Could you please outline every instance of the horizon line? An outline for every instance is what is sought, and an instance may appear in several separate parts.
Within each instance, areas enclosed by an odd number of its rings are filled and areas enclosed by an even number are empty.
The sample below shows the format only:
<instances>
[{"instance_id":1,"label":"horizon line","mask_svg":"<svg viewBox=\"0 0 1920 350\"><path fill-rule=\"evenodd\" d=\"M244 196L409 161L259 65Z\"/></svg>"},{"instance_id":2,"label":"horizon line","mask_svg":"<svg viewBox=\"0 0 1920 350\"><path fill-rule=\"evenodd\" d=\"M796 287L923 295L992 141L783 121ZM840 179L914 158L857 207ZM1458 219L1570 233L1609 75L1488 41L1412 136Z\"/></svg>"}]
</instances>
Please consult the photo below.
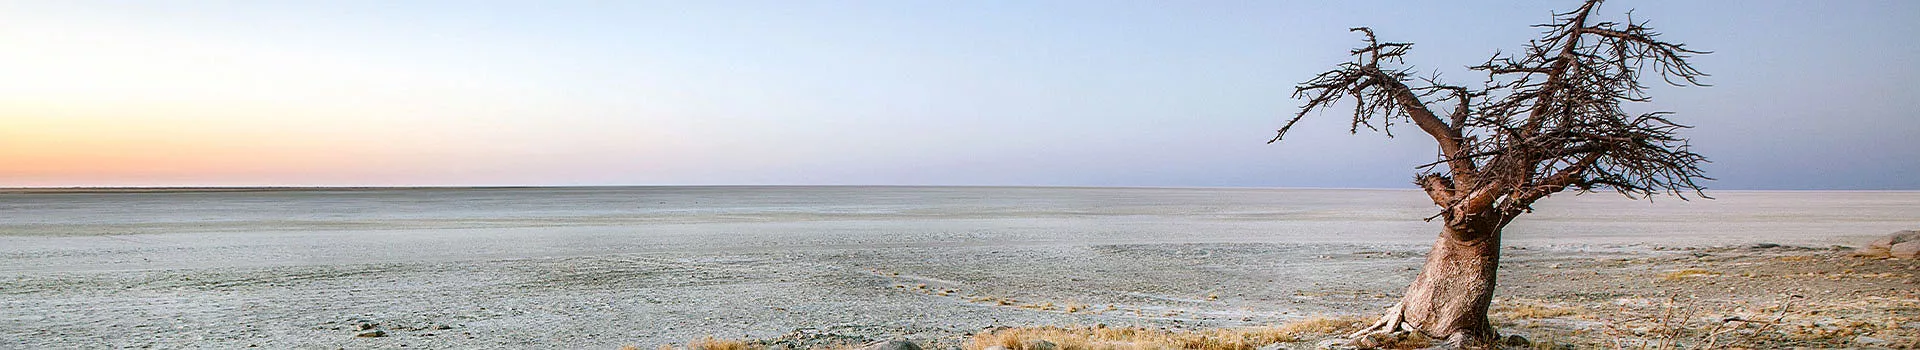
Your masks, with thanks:
<instances>
[{"instance_id":1,"label":"horizon line","mask_svg":"<svg viewBox=\"0 0 1920 350\"><path fill-rule=\"evenodd\" d=\"M1110 186L1088 185L912 185L887 184L865 185L835 184L702 184L698 185L682 184L658 185L610 184L606 185L411 185L389 186L344 185L278 186L48 186L0 187L0 194L59 193L148 193L187 192L246 192L372 190L496 190L519 189L580 189L603 188L673 188L724 187L746 188L759 187L849 187L934 188L1048 188L1071 189L1244 189L1299 190L1419 191L1416 187L1316 187L1258 186ZM1920 192L1920 189L1727 189L1707 191L1744 192ZM1605 193L1611 191L1594 191L1594 193Z\"/></svg>"}]
</instances>

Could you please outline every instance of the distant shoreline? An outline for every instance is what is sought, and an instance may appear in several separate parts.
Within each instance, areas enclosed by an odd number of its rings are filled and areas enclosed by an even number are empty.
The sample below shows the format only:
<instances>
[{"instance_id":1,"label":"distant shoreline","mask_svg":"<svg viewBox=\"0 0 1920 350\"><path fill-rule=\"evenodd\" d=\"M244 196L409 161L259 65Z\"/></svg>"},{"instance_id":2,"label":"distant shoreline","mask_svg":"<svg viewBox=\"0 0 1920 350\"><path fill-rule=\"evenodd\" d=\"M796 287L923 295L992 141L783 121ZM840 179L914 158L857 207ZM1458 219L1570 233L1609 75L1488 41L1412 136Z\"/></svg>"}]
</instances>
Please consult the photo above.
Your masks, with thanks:
<instances>
[{"instance_id":1,"label":"distant shoreline","mask_svg":"<svg viewBox=\"0 0 1920 350\"><path fill-rule=\"evenodd\" d=\"M210 193L367 191L510 190L553 189L667 189L716 188L739 189L759 188L778 189L813 188L921 188L982 189L1005 188L1048 189L1133 189L1150 190L1167 189L1190 190L1270 190L1355 191L1418 191L1414 188L1312 187L1244 187L1174 186L1064 186L1042 185L599 185L525 186L503 185L499 186L180 186L136 186L120 187L114 186L84 187L0 187L0 194L89 194L112 193ZM1812 193L1827 192L1860 193L1901 193L1920 192L1920 190L1882 189L1779 189L1759 190L1741 189L1737 190L1708 190L1709 194L1716 192L1747 193L1788 192ZM1595 194L1609 193L1603 190Z\"/></svg>"},{"instance_id":2,"label":"distant shoreline","mask_svg":"<svg viewBox=\"0 0 1920 350\"><path fill-rule=\"evenodd\" d=\"M1153 190L1322 190L1345 191L1404 191L1417 190L1410 188L1368 188L1258 187L1185 187L1163 186L1057 186L1035 185L567 185L563 186L209 186L205 187L195 186L169 187L165 186L143 187L0 187L0 194L69 193L176 193L277 192L331 191L450 190L516 190L539 189L695 189L699 188L736 189L765 188L770 189L831 188L879 188L978 189L1130 189Z\"/></svg>"}]
</instances>

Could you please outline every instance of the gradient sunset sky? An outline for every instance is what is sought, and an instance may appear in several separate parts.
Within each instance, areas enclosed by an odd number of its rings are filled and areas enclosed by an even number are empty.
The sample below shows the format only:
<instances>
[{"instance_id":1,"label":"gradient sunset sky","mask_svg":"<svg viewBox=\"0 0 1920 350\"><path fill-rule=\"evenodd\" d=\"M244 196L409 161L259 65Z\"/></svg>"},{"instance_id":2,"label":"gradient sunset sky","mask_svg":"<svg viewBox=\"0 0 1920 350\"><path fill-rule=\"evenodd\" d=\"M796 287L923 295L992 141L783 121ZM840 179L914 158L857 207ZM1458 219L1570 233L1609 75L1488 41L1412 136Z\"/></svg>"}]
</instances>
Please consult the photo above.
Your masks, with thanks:
<instances>
[{"instance_id":1,"label":"gradient sunset sky","mask_svg":"<svg viewBox=\"0 0 1920 350\"><path fill-rule=\"evenodd\" d=\"M1463 70L1499 50L1516 51L1554 11L1577 7L1574 1L507 1L0 1L0 186L265 186L798 184L1357 187L1408 188L1413 166L1432 160L1432 141L1413 136L1347 135L1344 114L1310 116L1283 144L1263 143L1300 103L1288 97L1293 85L1337 64L1359 39L1346 28L1371 25L1386 40L1416 42L1408 63L1457 83L1476 85L1482 76ZM1630 9L1670 39L1716 53L1696 58L1713 88L1655 88L1651 108L1677 112L1699 152L1709 157L1713 189L1920 189L1920 44L1920 1L1643 1L1607 2L1600 12L1615 20Z\"/></svg>"}]
</instances>

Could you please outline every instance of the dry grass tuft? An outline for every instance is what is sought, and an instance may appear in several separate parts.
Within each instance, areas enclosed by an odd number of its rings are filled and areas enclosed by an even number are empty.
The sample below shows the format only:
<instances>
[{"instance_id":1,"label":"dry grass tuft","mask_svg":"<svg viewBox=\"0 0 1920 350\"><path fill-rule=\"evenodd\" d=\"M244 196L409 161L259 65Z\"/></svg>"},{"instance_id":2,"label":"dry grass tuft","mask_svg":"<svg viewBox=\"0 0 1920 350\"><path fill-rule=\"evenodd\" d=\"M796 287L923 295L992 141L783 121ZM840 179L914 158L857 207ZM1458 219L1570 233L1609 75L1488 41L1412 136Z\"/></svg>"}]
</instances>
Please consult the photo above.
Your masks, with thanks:
<instances>
[{"instance_id":1,"label":"dry grass tuft","mask_svg":"<svg viewBox=\"0 0 1920 350\"><path fill-rule=\"evenodd\" d=\"M1495 315L1510 319L1534 319L1551 318L1572 315L1579 313L1580 309L1572 308L1530 304L1518 304L1508 303L1503 305L1496 305L1492 312Z\"/></svg>"},{"instance_id":2,"label":"dry grass tuft","mask_svg":"<svg viewBox=\"0 0 1920 350\"><path fill-rule=\"evenodd\" d=\"M709 337L688 343L685 347L677 348L671 345L661 345L657 350L745 350L784 349L787 347L779 347L769 346L762 343L755 343L738 340L723 340ZM850 350L859 349L860 346L852 344L839 344L828 346L816 346L809 349L815 350ZM627 345L620 348L620 350L641 350L638 346Z\"/></svg>"},{"instance_id":3,"label":"dry grass tuft","mask_svg":"<svg viewBox=\"0 0 1920 350\"><path fill-rule=\"evenodd\" d=\"M1675 281L1689 278L1718 276L1722 273L1701 269L1683 269L1664 273L1659 276L1661 280L1670 281Z\"/></svg>"},{"instance_id":4,"label":"dry grass tuft","mask_svg":"<svg viewBox=\"0 0 1920 350\"><path fill-rule=\"evenodd\" d=\"M746 342L737 340L723 340L710 337L703 339L694 341L690 343L684 348L688 350L746 350L750 348Z\"/></svg>"},{"instance_id":5,"label":"dry grass tuft","mask_svg":"<svg viewBox=\"0 0 1920 350\"><path fill-rule=\"evenodd\" d=\"M1800 255L1795 256L1783 256L1776 259L1782 262L1804 262L1816 260L1814 256Z\"/></svg>"},{"instance_id":6,"label":"dry grass tuft","mask_svg":"<svg viewBox=\"0 0 1920 350\"><path fill-rule=\"evenodd\" d=\"M1251 350L1268 344L1305 341L1312 337L1350 332L1365 326L1367 319L1355 317L1316 317L1276 327L1270 327L1184 331L1130 327L1126 328L1090 327L1043 327L1009 328L975 335L964 348L971 350L979 350L997 346L1012 350L1026 350L1035 340L1043 340L1063 350L1187 349L1198 350Z\"/></svg>"},{"instance_id":7,"label":"dry grass tuft","mask_svg":"<svg viewBox=\"0 0 1920 350\"><path fill-rule=\"evenodd\" d=\"M1371 322L1371 318L1356 316L1330 317L1317 316L1281 325L1277 330L1284 333L1299 335L1322 335L1351 333L1362 328Z\"/></svg>"},{"instance_id":8,"label":"dry grass tuft","mask_svg":"<svg viewBox=\"0 0 1920 350\"><path fill-rule=\"evenodd\" d=\"M1067 313L1076 313L1084 311L1088 311L1091 306L1086 304L1074 302L1070 302L1064 306Z\"/></svg>"}]
</instances>

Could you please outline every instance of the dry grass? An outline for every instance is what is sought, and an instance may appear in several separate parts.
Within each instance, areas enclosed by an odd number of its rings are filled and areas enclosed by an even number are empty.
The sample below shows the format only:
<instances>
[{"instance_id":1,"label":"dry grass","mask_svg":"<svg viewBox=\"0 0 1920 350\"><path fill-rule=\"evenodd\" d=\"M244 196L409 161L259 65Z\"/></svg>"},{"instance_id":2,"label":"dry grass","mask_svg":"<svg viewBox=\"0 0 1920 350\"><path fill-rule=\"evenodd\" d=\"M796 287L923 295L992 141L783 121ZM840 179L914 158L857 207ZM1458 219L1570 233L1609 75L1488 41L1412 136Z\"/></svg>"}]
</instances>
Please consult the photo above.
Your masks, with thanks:
<instances>
[{"instance_id":1,"label":"dry grass","mask_svg":"<svg viewBox=\"0 0 1920 350\"><path fill-rule=\"evenodd\" d=\"M1722 273L1701 269L1684 269L1660 274L1659 279L1666 281L1675 281L1689 278L1718 276Z\"/></svg>"},{"instance_id":2,"label":"dry grass","mask_svg":"<svg viewBox=\"0 0 1920 350\"><path fill-rule=\"evenodd\" d=\"M1069 302L1065 307L1065 311L1069 313L1076 313L1084 311L1088 311L1091 306L1087 304L1075 302Z\"/></svg>"},{"instance_id":3,"label":"dry grass","mask_svg":"<svg viewBox=\"0 0 1920 350\"><path fill-rule=\"evenodd\" d=\"M1559 317L1572 315L1579 313L1579 309L1573 308L1531 304L1523 304L1508 303L1504 304L1496 304L1492 312L1496 316L1503 317L1509 319L1538 319Z\"/></svg>"},{"instance_id":4,"label":"dry grass","mask_svg":"<svg viewBox=\"0 0 1920 350\"><path fill-rule=\"evenodd\" d=\"M675 350L679 349L692 350L746 350L755 348L745 341L735 340L723 340L710 337L690 342L683 348L676 348L670 345L661 345L657 350ZM620 348L622 350L640 350L640 348L635 346L628 345Z\"/></svg>"},{"instance_id":5,"label":"dry grass","mask_svg":"<svg viewBox=\"0 0 1920 350\"><path fill-rule=\"evenodd\" d=\"M1355 317L1315 317L1277 327L1270 327L1184 331L1130 327L1126 328L1091 327L1042 327L1008 328L973 336L964 348L971 350L979 350L997 346L1012 350L1025 350L1037 339L1054 344L1060 350L1188 349L1201 350L1248 350L1269 344L1304 341L1314 337L1349 332L1364 326L1367 319Z\"/></svg>"},{"instance_id":6,"label":"dry grass","mask_svg":"<svg viewBox=\"0 0 1920 350\"><path fill-rule=\"evenodd\" d=\"M1807 262L1816 260L1814 256L1797 255L1795 256L1784 256L1776 259L1782 262Z\"/></svg>"},{"instance_id":7,"label":"dry grass","mask_svg":"<svg viewBox=\"0 0 1920 350\"><path fill-rule=\"evenodd\" d=\"M1598 310L1596 318L1602 325L1601 333L1584 336L1561 331L1556 336L1582 348L1646 349L1651 350L1734 349L1813 348L1873 348L1920 349L1920 332L1902 326L1920 319L1892 314L1904 310L1915 310L1920 304L1909 299L1865 298L1857 300L1818 301L1792 296L1773 303L1750 304L1671 298L1649 306L1623 306L1616 310ZM1871 337L1883 343L1876 345L1864 344L1862 337ZM1535 328L1535 335L1549 330Z\"/></svg>"},{"instance_id":8,"label":"dry grass","mask_svg":"<svg viewBox=\"0 0 1920 350\"><path fill-rule=\"evenodd\" d=\"M682 347L675 347L671 345L661 345L657 350L758 350L778 348L784 349L784 347L770 347L766 345L737 340L722 340L709 337L691 342ZM852 350L861 348L861 346L852 344L843 344L830 346L820 346L809 348L813 350ZM627 345L620 348L620 350L642 350L638 346Z\"/></svg>"}]
</instances>

